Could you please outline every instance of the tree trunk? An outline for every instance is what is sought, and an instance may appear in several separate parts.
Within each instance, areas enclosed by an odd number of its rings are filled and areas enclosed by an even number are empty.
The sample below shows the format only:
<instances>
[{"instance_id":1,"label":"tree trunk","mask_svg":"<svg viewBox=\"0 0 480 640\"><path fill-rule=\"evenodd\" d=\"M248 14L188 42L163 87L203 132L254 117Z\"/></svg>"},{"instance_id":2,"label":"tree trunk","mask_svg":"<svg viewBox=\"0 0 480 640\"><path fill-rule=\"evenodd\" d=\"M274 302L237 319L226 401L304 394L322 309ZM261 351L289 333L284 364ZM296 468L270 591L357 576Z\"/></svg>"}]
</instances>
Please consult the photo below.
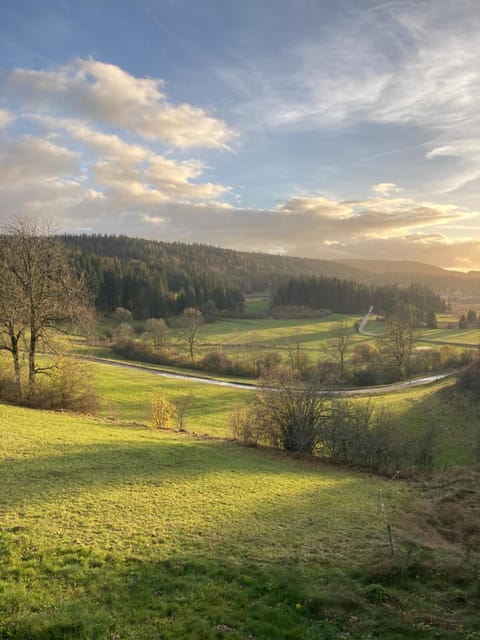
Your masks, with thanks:
<instances>
[{"instance_id":1,"label":"tree trunk","mask_svg":"<svg viewBox=\"0 0 480 640\"><path fill-rule=\"evenodd\" d=\"M34 328L31 327L30 343L29 352L29 391L32 392L35 382L36 369L35 360L37 341L37 336Z\"/></svg>"},{"instance_id":2,"label":"tree trunk","mask_svg":"<svg viewBox=\"0 0 480 640\"><path fill-rule=\"evenodd\" d=\"M23 392L21 378L21 373L18 342L19 342L19 336L15 334L12 328L9 328L10 350L12 356L14 368L15 376L15 383L19 400L23 398Z\"/></svg>"}]
</instances>

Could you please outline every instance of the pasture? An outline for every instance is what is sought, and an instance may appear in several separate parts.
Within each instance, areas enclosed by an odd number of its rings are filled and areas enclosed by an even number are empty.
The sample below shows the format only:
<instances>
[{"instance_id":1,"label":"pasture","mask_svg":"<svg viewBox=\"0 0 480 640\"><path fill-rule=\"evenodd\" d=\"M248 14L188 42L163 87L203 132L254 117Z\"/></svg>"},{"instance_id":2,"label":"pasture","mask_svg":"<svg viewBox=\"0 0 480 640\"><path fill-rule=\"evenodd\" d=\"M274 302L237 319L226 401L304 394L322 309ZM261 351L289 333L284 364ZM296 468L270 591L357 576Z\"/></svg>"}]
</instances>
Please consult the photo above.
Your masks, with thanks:
<instances>
[{"instance_id":1,"label":"pasture","mask_svg":"<svg viewBox=\"0 0 480 640\"><path fill-rule=\"evenodd\" d=\"M0 564L0 638L21 640L218 639L223 638L267 640L303 638L307 640L430 638L475 640L478 627L475 600L466 595L453 611L449 605L461 590L456 582L444 582L435 569L427 580L414 573L424 571L420 553L413 574L400 584L385 577L388 549L384 521L378 509L378 492L382 488L402 563L406 562L402 544L414 536L417 545L426 545L429 533L413 526L415 490L407 484L291 457L264 449L245 449L228 442L163 431L113 420L0 406L1 549ZM451 547L448 553L452 567L461 562L461 554ZM446 552L441 544L434 549L440 561Z\"/></svg>"},{"instance_id":2,"label":"pasture","mask_svg":"<svg viewBox=\"0 0 480 640\"><path fill-rule=\"evenodd\" d=\"M466 563L462 540L444 538L445 525L435 515L443 480L412 484L260 448L242 448L229 441L228 415L236 405L252 402L254 390L231 389L192 381L160 377L149 372L96 363L89 365L92 384L99 397L99 416L79 416L0 405L0 640L35 640L219 640L226 637L238 640L376 640L480 640L476 563ZM352 401L387 405L414 439L434 438L434 464L445 469L474 462L479 442L479 408L465 400L448 401L452 380ZM339 316L319 321L277 320L226 320L202 327L203 340L240 344L258 334L258 341L288 348L292 339L321 349ZM150 402L157 393L170 398L193 394L184 432L150 429ZM449 494L453 481L467 496L477 495L478 482L470 478L445 482ZM392 558L385 529L388 520L394 532L396 555ZM379 491L387 504L385 517L379 509Z\"/></svg>"}]
</instances>

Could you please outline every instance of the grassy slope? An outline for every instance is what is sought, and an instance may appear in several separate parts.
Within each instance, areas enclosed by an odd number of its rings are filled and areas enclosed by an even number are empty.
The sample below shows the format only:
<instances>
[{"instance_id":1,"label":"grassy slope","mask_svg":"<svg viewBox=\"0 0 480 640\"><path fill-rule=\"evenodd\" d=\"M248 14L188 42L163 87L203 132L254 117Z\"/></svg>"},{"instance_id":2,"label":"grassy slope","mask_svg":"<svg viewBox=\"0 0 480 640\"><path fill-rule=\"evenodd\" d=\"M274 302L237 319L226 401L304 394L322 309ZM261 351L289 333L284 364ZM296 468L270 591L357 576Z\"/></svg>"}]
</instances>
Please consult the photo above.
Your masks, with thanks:
<instances>
[{"instance_id":1,"label":"grassy slope","mask_svg":"<svg viewBox=\"0 0 480 640\"><path fill-rule=\"evenodd\" d=\"M226 422L229 414L236 405L247 401L253 397L253 391L237 389L229 389L206 384L165 378L148 373L98 364L91 366L95 388L101 400L100 407L101 414L120 421L148 424L150 420L150 407L153 394L162 394L171 400L178 396L190 393L194 395L194 401L186 417L186 428L197 433L218 436L227 436Z\"/></svg>"},{"instance_id":2,"label":"grassy slope","mask_svg":"<svg viewBox=\"0 0 480 640\"><path fill-rule=\"evenodd\" d=\"M150 417L150 402L153 394L160 393L171 399L186 393L194 393L195 399L186 417L186 429L195 433L221 437L229 437L228 416L234 407L252 399L255 391L222 388L204 384L158 377L145 372L120 369L105 365L92 365L96 387L101 399L100 411L103 416L125 421L148 424ZM442 390L450 387L453 383L448 380L434 385L375 396L370 401L377 405L388 405L398 417L406 431L419 438L423 437L425 433L433 432L435 463L441 467L459 464L471 464L474 460L474 449L478 436L479 412L476 405L466 405L460 408L442 400ZM369 400L359 399L363 403Z\"/></svg>"},{"instance_id":3,"label":"grassy slope","mask_svg":"<svg viewBox=\"0 0 480 640\"><path fill-rule=\"evenodd\" d=\"M227 442L149 430L140 424L148 422L150 396L158 391L170 397L193 390L197 398L186 428L199 433L226 436L225 418L234 403L249 401L253 393L155 377L150 374L93 364L95 385L101 397L100 418L86 418L0 406L0 517L0 638L43 640L70 638L106 639L195 638L316 639L351 638L355 640L419 638L480 638L472 630L480 625L475 609L478 603L458 577L446 578L420 564L417 578L408 575L399 586L385 578L380 560L386 553L384 526L377 509L378 489L385 486L385 480L343 469L312 464L263 450L241 449ZM436 452L439 461L470 462L475 420L470 406L462 423L459 408L445 406L438 392L443 385L412 390L373 399L390 404L412 433L423 434L433 421L441 427ZM403 567L408 556L401 541L420 535L422 544L430 544L429 528L422 519L421 533L413 533L404 511L413 499L412 488L398 482L387 485L386 496ZM448 576L465 573L455 547L448 548L454 567ZM446 554L443 542L438 553Z\"/></svg>"},{"instance_id":4,"label":"grassy slope","mask_svg":"<svg viewBox=\"0 0 480 640\"><path fill-rule=\"evenodd\" d=\"M318 465L262 450L242 449L228 443L116 424L109 421L0 406L1 547L0 638L39 639L216 638L294 639L449 638L477 638L462 633L462 625L477 624L470 599L451 611L448 606L455 588L444 585L442 595L415 584L402 588L381 586L358 567L366 559L385 555L384 526L377 509L377 493L386 481L352 471ZM400 520L409 494L405 484L388 485L386 497L398 540L401 536Z\"/></svg>"},{"instance_id":5,"label":"grassy slope","mask_svg":"<svg viewBox=\"0 0 480 640\"><path fill-rule=\"evenodd\" d=\"M330 332L339 321L345 321L353 325L361 316L349 316L337 314L332 314L326 318L317 320L307 319L234 319L220 320L214 323L203 325L199 331L199 343L214 345L219 344L227 346L260 344L272 347L294 347L298 339L303 347L316 350L321 349ZM365 340L365 338L354 333L352 337L356 340Z\"/></svg>"},{"instance_id":6,"label":"grassy slope","mask_svg":"<svg viewBox=\"0 0 480 640\"><path fill-rule=\"evenodd\" d=\"M478 346L480 342L480 333L478 329L455 329L440 328L436 329L420 329L419 336L424 339L441 342L462 344L474 346ZM380 335L384 329L384 323L379 321L373 321L368 323L367 328L368 331ZM458 322L458 318L452 317L452 322ZM444 314L443 319L448 318Z\"/></svg>"},{"instance_id":7,"label":"grassy slope","mask_svg":"<svg viewBox=\"0 0 480 640\"><path fill-rule=\"evenodd\" d=\"M307 602L314 578L321 585L364 547L365 536L380 547L384 535L376 513L376 492L380 481L340 470L316 467L265 452L241 449L225 442L198 440L179 435L108 424L96 420L2 406L0 415L2 438L0 442L2 489L2 576L0 637L5 638L210 638L219 637L218 624L234 628L230 638L261 638L314 637Z\"/></svg>"}]
</instances>

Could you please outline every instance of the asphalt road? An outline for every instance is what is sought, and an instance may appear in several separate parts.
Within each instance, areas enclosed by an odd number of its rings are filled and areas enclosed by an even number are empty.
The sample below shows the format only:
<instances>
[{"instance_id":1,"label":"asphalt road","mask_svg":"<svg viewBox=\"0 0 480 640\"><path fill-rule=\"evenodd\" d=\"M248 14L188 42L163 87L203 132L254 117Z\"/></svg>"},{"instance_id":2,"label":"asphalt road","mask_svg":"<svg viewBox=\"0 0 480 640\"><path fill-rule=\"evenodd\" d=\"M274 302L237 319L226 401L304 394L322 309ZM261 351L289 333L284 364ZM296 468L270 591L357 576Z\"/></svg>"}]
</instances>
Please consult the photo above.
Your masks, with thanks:
<instances>
[{"instance_id":1,"label":"asphalt road","mask_svg":"<svg viewBox=\"0 0 480 640\"><path fill-rule=\"evenodd\" d=\"M121 368L137 370L149 373L155 375L172 379L186 380L195 383L207 384L220 387L250 390L256 390L256 385L247 383L231 382L187 374L174 373L140 364L128 363L90 356L79 356L83 359L93 362ZM332 390L331 393L337 395L370 395L386 393L411 388L428 385L451 376L453 372L449 372L391 384L371 387L366 387L344 390Z\"/></svg>"}]
</instances>

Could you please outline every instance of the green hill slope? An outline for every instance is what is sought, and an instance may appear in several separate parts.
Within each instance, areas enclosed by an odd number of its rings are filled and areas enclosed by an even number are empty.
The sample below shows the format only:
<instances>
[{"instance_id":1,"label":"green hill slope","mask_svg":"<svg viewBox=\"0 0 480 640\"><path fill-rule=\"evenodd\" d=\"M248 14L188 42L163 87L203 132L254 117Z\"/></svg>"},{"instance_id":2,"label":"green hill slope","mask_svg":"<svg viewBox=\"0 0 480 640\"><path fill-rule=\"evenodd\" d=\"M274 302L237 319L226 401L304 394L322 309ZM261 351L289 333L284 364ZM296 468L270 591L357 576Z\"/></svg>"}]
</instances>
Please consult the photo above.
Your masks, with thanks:
<instances>
[{"instance_id":1,"label":"green hill slope","mask_svg":"<svg viewBox=\"0 0 480 640\"><path fill-rule=\"evenodd\" d=\"M255 640L339 638L467 638L459 628L472 631L472 604L467 596L453 613L449 607L452 589L444 584L442 594L412 581L412 588L378 584L379 574L372 575L371 568L386 555L385 525L377 510L378 490L386 485L384 479L295 459L264 450L241 449L231 443L125 425L106 420L0 406L1 549L0 564L0 638L31 639L215 639L224 637ZM412 491L402 483L389 484L385 494L396 537L401 540L404 512Z\"/></svg>"}]
</instances>

